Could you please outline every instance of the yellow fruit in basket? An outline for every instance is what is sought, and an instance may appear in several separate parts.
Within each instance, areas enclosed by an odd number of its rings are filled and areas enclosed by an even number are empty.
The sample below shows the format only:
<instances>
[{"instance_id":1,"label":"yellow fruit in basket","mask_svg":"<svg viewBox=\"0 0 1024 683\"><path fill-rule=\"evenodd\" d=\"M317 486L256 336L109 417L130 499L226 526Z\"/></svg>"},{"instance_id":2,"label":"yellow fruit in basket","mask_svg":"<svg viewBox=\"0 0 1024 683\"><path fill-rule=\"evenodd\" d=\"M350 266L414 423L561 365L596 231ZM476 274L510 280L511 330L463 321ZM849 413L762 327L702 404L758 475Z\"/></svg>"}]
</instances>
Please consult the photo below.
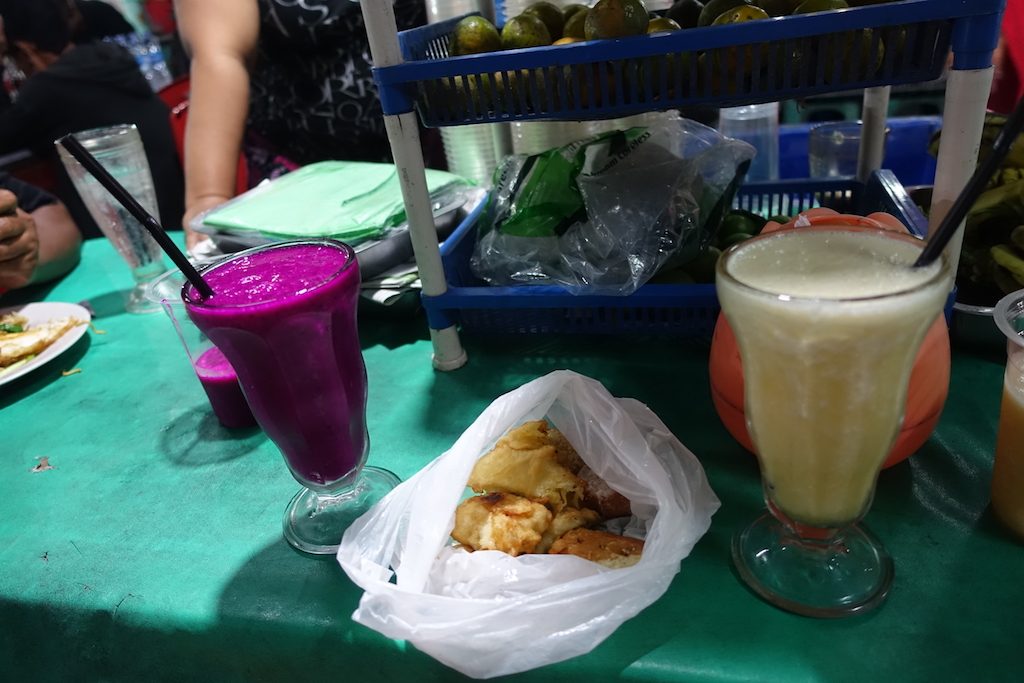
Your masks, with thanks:
<instances>
[{"instance_id":1,"label":"yellow fruit in basket","mask_svg":"<svg viewBox=\"0 0 1024 683\"><path fill-rule=\"evenodd\" d=\"M551 45L552 40L550 34L545 24L537 16L526 14L521 14L507 21L501 32L501 41L503 49L518 49Z\"/></svg>"},{"instance_id":2,"label":"yellow fruit in basket","mask_svg":"<svg viewBox=\"0 0 1024 683\"><path fill-rule=\"evenodd\" d=\"M721 14L729 10L742 6L750 6L753 4L751 0L711 0L704 5L698 20L698 26L702 27L711 25Z\"/></svg>"},{"instance_id":3,"label":"yellow fruit in basket","mask_svg":"<svg viewBox=\"0 0 1024 683\"><path fill-rule=\"evenodd\" d=\"M586 12L590 8L586 5L577 3L564 6L562 9L563 16L566 23L576 14L580 12Z\"/></svg>"},{"instance_id":4,"label":"yellow fruit in basket","mask_svg":"<svg viewBox=\"0 0 1024 683\"><path fill-rule=\"evenodd\" d=\"M697 0L676 0L664 15L676 22L683 28L693 28L697 26L701 12L704 8L704 4Z\"/></svg>"},{"instance_id":5,"label":"yellow fruit in basket","mask_svg":"<svg viewBox=\"0 0 1024 683\"><path fill-rule=\"evenodd\" d=\"M645 34L650 20L647 10L640 0L599 0L588 13L585 23L585 39L590 40L618 38Z\"/></svg>"},{"instance_id":6,"label":"yellow fruit in basket","mask_svg":"<svg viewBox=\"0 0 1024 683\"><path fill-rule=\"evenodd\" d=\"M853 80L872 76L883 63L885 48L882 40L874 41L873 32L870 28L857 31L849 31L822 38L816 56L824 71L824 80L829 83L837 78L838 69L838 80ZM845 0L805 0L797 8L793 14L805 14L845 9L850 7ZM877 46L872 50L873 41Z\"/></svg>"},{"instance_id":7,"label":"yellow fruit in basket","mask_svg":"<svg viewBox=\"0 0 1024 683\"><path fill-rule=\"evenodd\" d=\"M772 17L778 17L787 16L793 13L796 8L803 0L754 0L754 4L767 12Z\"/></svg>"},{"instance_id":8,"label":"yellow fruit in basket","mask_svg":"<svg viewBox=\"0 0 1024 683\"><path fill-rule=\"evenodd\" d=\"M542 1L533 3L524 10L522 14L529 14L537 17L544 23L552 40L557 40L563 36L563 30L565 19L562 10L550 2Z\"/></svg>"},{"instance_id":9,"label":"yellow fruit in basket","mask_svg":"<svg viewBox=\"0 0 1024 683\"><path fill-rule=\"evenodd\" d=\"M731 82L738 78L742 78L752 73L755 55L754 46L747 45L740 47L731 47L714 50L715 60L715 68L720 69L724 61L727 78ZM750 5L743 5L724 12L716 18L712 25L719 26L768 19L769 15L763 9ZM760 43L757 47L761 68L767 63L768 49L766 45Z\"/></svg>"},{"instance_id":10,"label":"yellow fruit in basket","mask_svg":"<svg viewBox=\"0 0 1024 683\"><path fill-rule=\"evenodd\" d=\"M571 37L564 37L552 43L555 45L564 45L576 43L585 41L581 38Z\"/></svg>"},{"instance_id":11,"label":"yellow fruit in basket","mask_svg":"<svg viewBox=\"0 0 1024 683\"><path fill-rule=\"evenodd\" d=\"M488 20L480 16L474 15L465 18L458 22L453 30L449 51L450 56L459 56L501 50L501 38L495 26Z\"/></svg>"},{"instance_id":12,"label":"yellow fruit in basket","mask_svg":"<svg viewBox=\"0 0 1024 683\"><path fill-rule=\"evenodd\" d=\"M584 11L577 12L567 19L563 29L563 37L570 37L574 38L585 39L585 24L589 9L584 8Z\"/></svg>"},{"instance_id":13,"label":"yellow fruit in basket","mask_svg":"<svg viewBox=\"0 0 1024 683\"><path fill-rule=\"evenodd\" d=\"M830 11L849 8L849 4L844 0L805 0L799 4L793 12L793 14L804 14Z\"/></svg>"},{"instance_id":14,"label":"yellow fruit in basket","mask_svg":"<svg viewBox=\"0 0 1024 683\"><path fill-rule=\"evenodd\" d=\"M666 17L658 17L650 20L648 25L647 32L649 34L668 32L682 30L679 24L673 20Z\"/></svg>"}]
</instances>

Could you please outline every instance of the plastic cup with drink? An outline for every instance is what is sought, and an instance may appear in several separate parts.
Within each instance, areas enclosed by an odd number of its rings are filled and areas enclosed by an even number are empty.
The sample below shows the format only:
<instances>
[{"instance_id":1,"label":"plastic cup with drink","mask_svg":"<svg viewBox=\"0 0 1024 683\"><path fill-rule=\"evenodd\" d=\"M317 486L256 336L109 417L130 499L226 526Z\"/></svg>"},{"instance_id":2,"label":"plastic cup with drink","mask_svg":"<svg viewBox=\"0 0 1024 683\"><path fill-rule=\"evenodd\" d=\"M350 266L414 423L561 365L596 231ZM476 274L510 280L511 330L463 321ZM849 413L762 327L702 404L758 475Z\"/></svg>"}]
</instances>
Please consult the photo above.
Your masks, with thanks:
<instances>
[{"instance_id":1,"label":"plastic cup with drink","mask_svg":"<svg viewBox=\"0 0 1024 683\"><path fill-rule=\"evenodd\" d=\"M1006 296L998 302L993 312L996 324L1007 338L1007 355L991 488L991 503L993 511L1002 524L1020 540L1024 542L1024 335L1024 289Z\"/></svg>"},{"instance_id":2,"label":"plastic cup with drink","mask_svg":"<svg viewBox=\"0 0 1024 683\"><path fill-rule=\"evenodd\" d=\"M256 423L240 387L234 370L223 354L196 326L186 314L180 293L186 279L180 270L171 270L155 279L147 286L146 295L148 300L162 306L182 343L196 375L207 396L214 414L224 427L234 429L253 427Z\"/></svg>"}]
</instances>

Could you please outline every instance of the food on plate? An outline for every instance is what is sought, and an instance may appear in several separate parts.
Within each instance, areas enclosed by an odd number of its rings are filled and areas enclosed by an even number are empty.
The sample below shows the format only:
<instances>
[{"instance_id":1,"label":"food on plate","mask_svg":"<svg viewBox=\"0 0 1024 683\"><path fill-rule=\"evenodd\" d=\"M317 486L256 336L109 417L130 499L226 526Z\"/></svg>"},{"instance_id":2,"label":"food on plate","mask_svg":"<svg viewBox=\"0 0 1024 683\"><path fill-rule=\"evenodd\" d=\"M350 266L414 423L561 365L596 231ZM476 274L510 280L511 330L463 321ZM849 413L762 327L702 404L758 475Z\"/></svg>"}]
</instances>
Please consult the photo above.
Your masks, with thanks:
<instances>
[{"instance_id":1,"label":"food on plate","mask_svg":"<svg viewBox=\"0 0 1024 683\"><path fill-rule=\"evenodd\" d=\"M456 509L455 526L451 534L456 541L475 550L499 550L513 556L533 552L541 541L543 533L551 525L552 513L543 505L510 493L494 492L466 499Z\"/></svg>"},{"instance_id":2,"label":"food on plate","mask_svg":"<svg viewBox=\"0 0 1024 683\"><path fill-rule=\"evenodd\" d=\"M481 492L503 491L526 497L550 506L555 512L567 506L578 507L583 494L583 483L568 468L559 462L556 446L549 441L547 424L541 421L527 423L511 431L499 440L491 451L479 460L471 473L468 484L474 491ZM570 456L563 452L563 458Z\"/></svg>"},{"instance_id":3,"label":"food on plate","mask_svg":"<svg viewBox=\"0 0 1024 683\"><path fill-rule=\"evenodd\" d=\"M0 371L20 362L29 360L46 349L72 328L86 322L70 317L57 318L41 324L30 324L27 318L14 312L0 317Z\"/></svg>"},{"instance_id":4,"label":"food on plate","mask_svg":"<svg viewBox=\"0 0 1024 683\"><path fill-rule=\"evenodd\" d=\"M549 554L572 554L603 565L610 568L622 568L632 566L640 560L645 542L641 540L592 529L578 528L568 532L556 540L549 550Z\"/></svg>"},{"instance_id":5,"label":"food on plate","mask_svg":"<svg viewBox=\"0 0 1024 683\"><path fill-rule=\"evenodd\" d=\"M454 528L450 535L467 550L497 550L516 556L526 553L546 553L558 546L563 553L581 554L572 550L580 543L569 534L579 531L588 531L605 520L631 515L629 500L613 489L589 468L566 437L543 420L534 420L516 427L499 439L492 450L478 461L469 478L468 485L479 494L463 501L456 510ZM596 561L611 567L628 566L638 560L642 542L605 532L599 537L585 537L599 539L616 557L606 557L595 551ZM635 556L626 564L623 555Z\"/></svg>"}]
</instances>

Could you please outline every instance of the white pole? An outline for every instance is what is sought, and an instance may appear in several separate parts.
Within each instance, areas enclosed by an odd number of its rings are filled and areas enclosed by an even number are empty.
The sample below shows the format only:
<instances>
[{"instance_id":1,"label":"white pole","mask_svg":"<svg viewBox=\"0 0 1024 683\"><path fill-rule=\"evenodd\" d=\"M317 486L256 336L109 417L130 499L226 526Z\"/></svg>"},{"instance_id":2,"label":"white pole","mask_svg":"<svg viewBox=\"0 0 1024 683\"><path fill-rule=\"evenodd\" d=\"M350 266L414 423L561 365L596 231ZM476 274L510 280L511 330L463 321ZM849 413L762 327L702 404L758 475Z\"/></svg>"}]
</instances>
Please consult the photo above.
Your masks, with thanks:
<instances>
[{"instance_id":1,"label":"white pole","mask_svg":"<svg viewBox=\"0 0 1024 683\"><path fill-rule=\"evenodd\" d=\"M446 293L447 285L441 259L426 180L417 120L413 112L396 115L385 115L384 121L397 171L410 229L411 240L424 294L434 296ZM378 68L402 63L393 8L390 0L362 0L361 5L373 62ZM433 364L436 369L445 371L457 369L466 363L467 358L454 325L440 330L430 330L433 347Z\"/></svg>"},{"instance_id":2,"label":"white pole","mask_svg":"<svg viewBox=\"0 0 1024 683\"><path fill-rule=\"evenodd\" d=\"M861 137L858 155L857 168L857 178L862 182L866 182L872 172L882 167L884 157L890 90L890 86L879 86L865 89L863 95Z\"/></svg>"},{"instance_id":3,"label":"white pole","mask_svg":"<svg viewBox=\"0 0 1024 683\"><path fill-rule=\"evenodd\" d=\"M993 67L974 70L950 70L946 87L942 128L935 180L929 216L929 236L933 233L951 208L954 201L974 172L977 162L987 102L993 77ZM963 236L963 222L947 248L955 273L959 259Z\"/></svg>"}]
</instances>

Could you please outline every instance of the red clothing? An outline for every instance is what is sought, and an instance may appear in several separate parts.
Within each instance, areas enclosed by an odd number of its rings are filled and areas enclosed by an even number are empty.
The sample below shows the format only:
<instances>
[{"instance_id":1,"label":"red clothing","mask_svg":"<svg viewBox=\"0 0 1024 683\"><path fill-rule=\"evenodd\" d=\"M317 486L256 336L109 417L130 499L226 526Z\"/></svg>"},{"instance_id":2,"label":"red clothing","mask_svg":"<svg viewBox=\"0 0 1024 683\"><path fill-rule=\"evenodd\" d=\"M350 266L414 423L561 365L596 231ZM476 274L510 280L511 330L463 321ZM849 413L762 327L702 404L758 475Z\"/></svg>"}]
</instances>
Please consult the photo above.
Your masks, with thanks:
<instances>
[{"instance_id":1,"label":"red clothing","mask_svg":"<svg viewBox=\"0 0 1024 683\"><path fill-rule=\"evenodd\" d=\"M1001 33L1002 39L997 54L996 72L988 104L989 109L1002 113L1009 113L1024 94L1024 0L1007 0L1003 15Z\"/></svg>"}]
</instances>

